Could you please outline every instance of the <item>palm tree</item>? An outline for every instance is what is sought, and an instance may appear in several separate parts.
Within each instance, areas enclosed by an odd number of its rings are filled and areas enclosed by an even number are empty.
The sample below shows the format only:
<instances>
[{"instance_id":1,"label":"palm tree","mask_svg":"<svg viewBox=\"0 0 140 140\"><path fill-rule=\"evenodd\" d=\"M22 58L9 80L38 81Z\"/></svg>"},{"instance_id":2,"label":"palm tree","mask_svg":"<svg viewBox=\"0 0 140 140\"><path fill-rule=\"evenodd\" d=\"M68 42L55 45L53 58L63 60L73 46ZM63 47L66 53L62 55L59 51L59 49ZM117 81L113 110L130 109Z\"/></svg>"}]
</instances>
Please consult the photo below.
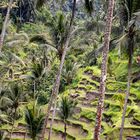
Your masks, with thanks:
<instances>
[{"instance_id":1,"label":"palm tree","mask_svg":"<svg viewBox=\"0 0 140 140\"><path fill-rule=\"evenodd\" d=\"M46 72L46 68L44 68L43 64L39 63L33 63L32 70L31 79L32 77L33 83L33 97L35 100L35 94L37 86L37 84L38 86L41 79L45 74Z\"/></svg>"},{"instance_id":2,"label":"palm tree","mask_svg":"<svg viewBox=\"0 0 140 140\"><path fill-rule=\"evenodd\" d=\"M11 84L10 89L3 89L1 92L1 98L0 100L1 108L6 108L4 109L8 108L12 108L11 109L12 114L9 115L13 116L10 118L12 118L12 122L11 124L12 126L10 134L10 138L11 140L13 130L14 128L15 121L17 113L17 110L19 106L21 99L22 101L23 96L21 88L18 83L13 83L15 84Z\"/></svg>"},{"instance_id":3,"label":"palm tree","mask_svg":"<svg viewBox=\"0 0 140 140\"><path fill-rule=\"evenodd\" d=\"M10 14L10 11L12 7L13 0L10 0L7 10L7 13L3 24L2 31L0 37L0 52L1 52L3 45L5 34L7 27L8 22Z\"/></svg>"},{"instance_id":4,"label":"palm tree","mask_svg":"<svg viewBox=\"0 0 140 140\"><path fill-rule=\"evenodd\" d=\"M46 24L49 28L50 32L50 38L49 38L43 34L39 34L34 36L29 40L32 42L38 42L42 44L40 45L50 50L52 50L56 52L58 56L60 61L61 61L63 51L65 47L65 45L64 45L66 41L67 37L66 37L68 32L69 24L67 16L66 17L62 11L60 11L56 12L54 16L50 11L45 11L47 16L48 16L46 23ZM51 41L50 39L51 37Z\"/></svg>"},{"instance_id":5,"label":"palm tree","mask_svg":"<svg viewBox=\"0 0 140 140\"><path fill-rule=\"evenodd\" d=\"M27 79L31 80L33 89L33 93L32 98L35 100L37 97L36 93L37 89L37 88L39 85L43 77L45 76L46 72L46 66L40 62L36 62L34 59L31 66L31 68L29 69L31 72L32 73L20 75L20 79Z\"/></svg>"},{"instance_id":6,"label":"palm tree","mask_svg":"<svg viewBox=\"0 0 140 140\"><path fill-rule=\"evenodd\" d=\"M25 114L25 123L26 121L28 132L29 130L29 135L31 136L32 140L36 140L39 134L41 133L43 125L44 119L44 114L42 114L41 109L35 104L37 103L35 103L32 108L30 108L26 107Z\"/></svg>"},{"instance_id":7,"label":"palm tree","mask_svg":"<svg viewBox=\"0 0 140 140\"><path fill-rule=\"evenodd\" d=\"M78 63L71 60L67 60L66 62L65 60L65 63L63 71L62 76L64 80L67 85L71 84L73 79L76 75L76 73L78 69L80 66L81 65L76 64Z\"/></svg>"},{"instance_id":8,"label":"palm tree","mask_svg":"<svg viewBox=\"0 0 140 140\"><path fill-rule=\"evenodd\" d=\"M22 94L21 87L16 83L17 84L12 84L11 88L10 89L10 93L8 94L8 98L10 102L11 100L11 105L12 109L14 109L13 117L12 130L11 128L10 138L11 140L12 134L14 127L16 116L17 110L19 106L20 100L23 96Z\"/></svg>"},{"instance_id":9,"label":"palm tree","mask_svg":"<svg viewBox=\"0 0 140 140\"><path fill-rule=\"evenodd\" d=\"M65 46L64 47L65 38L66 40L65 36L67 33L67 25L68 27L67 19L65 18L63 13L62 12L58 12L56 16L57 16L56 21L54 20L52 29L52 31L51 29L53 37L53 41L55 44L56 48L58 52L59 60L61 60L63 51Z\"/></svg>"},{"instance_id":10,"label":"palm tree","mask_svg":"<svg viewBox=\"0 0 140 140\"><path fill-rule=\"evenodd\" d=\"M51 96L50 100L48 104L48 107L44 123L44 125L42 133L42 137L41 139L43 140L44 138L46 128L48 121L48 119L50 115L50 111L52 106L54 102L56 102L57 97L59 89L61 76L62 71L66 55L68 47L69 47L69 43L71 38L71 34L73 25L74 15L75 17L76 0L74 0L73 3L72 15L71 18L69 26L67 30L66 38L63 45L64 45L64 48L62 52L63 52L62 54L60 63L56 78L56 80L53 87Z\"/></svg>"},{"instance_id":11,"label":"palm tree","mask_svg":"<svg viewBox=\"0 0 140 140\"><path fill-rule=\"evenodd\" d=\"M65 88L65 86L66 86L71 84L72 82L72 81L76 75L77 71L80 66L78 63L71 60L67 60L69 59L68 57L67 59L65 62L62 74L62 77L60 86L60 90L58 91L63 92Z\"/></svg>"},{"instance_id":12,"label":"palm tree","mask_svg":"<svg viewBox=\"0 0 140 140\"><path fill-rule=\"evenodd\" d=\"M0 60L0 67L1 65L0 69L1 73L0 72L1 80L2 81L8 81L9 83L9 80L13 81L20 80L19 77L20 75L19 74L24 73L23 71L21 72L22 69L26 69L25 68L27 65L27 63L23 61L23 58L22 58L16 53L22 51L19 49L19 45L22 46L27 45L29 43L29 39L27 34L22 32L22 33L17 34L16 32L14 36L12 35L8 35L9 38L5 41L6 43L5 44L7 48L5 49L4 47L4 51L1 54L0 58L1 62ZM13 52L13 48L14 46L14 50ZM16 73L16 78L15 76ZM18 75L17 74L18 72Z\"/></svg>"},{"instance_id":13,"label":"palm tree","mask_svg":"<svg viewBox=\"0 0 140 140\"><path fill-rule=\"evenodd\" d=\"M134 24L129 28L128 35L128 43L129 41L128 46L128 58L129 56L128 61L128 75L127 88L125 100L123 110L122 119L120 133L120 140L122 140L123 132L124 125L125 121L125 117L127 106L128 100L130 93L130 86L131 80L132 66L133 51L134 47Z\"/></svg>"},{"instance_id":14,"label":"palm tree","mask_svg":"<svg viewBox=\"0 0 140 140\"><path fill-rule=\"evenodd\" d=\"M104 46L102 55L103 59L102 57L101 75L100 84L99 93L100 93L98 101L97 113L96 118L95 127L94 136L94 140L99 140L100 138L101 125L102 117L104 103L105 89L106 80L107 72L107 68L108 56L109 46L110 38L112 23L113 14L114 4L114 0L109 0L108 12L107 17L106 26L104 40Z\"/></svg>"},{"instance_id":15,"label":"palm tree","mask_svg":"<svg viewBox=\"0 0 140 140\"><path fill-rule=\"evenodd\" d=\"M75 107L76 107L77 103L78 102L75 102L71 99L68 97L62 97L59 108L59 115L62 120L63 120L64 126L64 140L66 140L67 130L67 121L69 117L71 117Z\"/></svg>"},{"instance_id":16,"label":"palm tree","mask_svg":"<svg viewBox=\"0 0 140 140\"><path fill-rule=\"evenodd\" d=\"M123 111L122 118L120 133L120 138L118 139L122 140L123 136L123 132L125 120L125 116L127 108L128 99L130 94L131 79L132 67L132 63L134 47L135 41L134 43L135 38L134 40L136 33L136 20L137 20L136 15L134 19L133 13L138 12L136 11L140 10L140 4L138 0L128 0L124 1L121 1L121 2L123 6L120 11L121 13L119 14L123 16L120 16L120 20L122 24L122 26L126 27L126 33L127 34L123 35L126 40L127 43L125 44L127 49L126 55L127 53L128 55L128 74L127 85L127 89L125 99Z\"/></svg>"}]
</instances>

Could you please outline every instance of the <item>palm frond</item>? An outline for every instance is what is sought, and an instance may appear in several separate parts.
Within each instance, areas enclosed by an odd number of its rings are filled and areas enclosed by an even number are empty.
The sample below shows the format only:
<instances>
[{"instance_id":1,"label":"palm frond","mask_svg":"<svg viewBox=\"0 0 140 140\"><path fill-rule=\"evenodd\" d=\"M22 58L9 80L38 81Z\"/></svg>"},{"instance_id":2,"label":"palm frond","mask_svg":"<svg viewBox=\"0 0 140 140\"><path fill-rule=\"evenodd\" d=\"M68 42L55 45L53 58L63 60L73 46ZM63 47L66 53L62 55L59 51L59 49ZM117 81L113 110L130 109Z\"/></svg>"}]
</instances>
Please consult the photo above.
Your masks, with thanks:
<instances>
[{"instance_id":1,"label":"palm frond","mask_svg":"<svg viewBox=\"0 0 140 140\"><path fill-rule=\"evenodd\" d=\"M5 96L3 96L0 100L0 106L3 108L10 106L12 106L13 102L11 99Z\"/></svg>"},{"instance_id":2,"label":"palm frond","mask_svg":"<svg viewBox=\"0 0 140 140\"><path fill-rule=\"evenodd\" d=\"M43 35L36 35L32 37L31 36L30 42L38 42L42 44L47 43L46 37Z\"/></svg>"},{"instance_id":3,"label":"palm frond","mask_svg":"<svg viewBox=\"0 0 140 140\"><path fill-rule=\"evenodd\" d=\"M34 104L32 108L30 108L26 107L25 114L25 119L27 126L29 132L32 138L36 138L36 137L42 130L44 119L44 114L42 114L39 107L38 108L36 104Z\"/></svg>"},{"instance_id":4,"label":"palm frond","mask_svg":"<svg viewBox=\"0 0 140 140\"><path fill-rule=\"evenodd\" d=\"M72 114L74 110L75 106L76 108L77 102L74 101L69 98L70 97L64 96L66 97L63 96L60 103L60 109L59 114L62 119L66 121Z\"/></svg>"},{"instance_id":5,"label":"palm frond","mask_svg":"<svg viewBox=\"0 0 140 140\"><path fill-rule=\"evenodd\" d=\"M11 55L14 59L25 67L27 65L25 63L20 57L13 53L10 53Z\"/></svg>"},{"instance_id":6,"label":"palm frond","mask_svg":"<svg viewBox=\"0 0 140 140\"><path fill-rule=\"evenodd\" d=\"M39 46L44 47L49 51L53 51L57 53L58 53L58 50L52 45L46 44L42 44Z\"/></svg>"},{"instance_id":7,"label":"palm frond","mask_svg":"<svg viewBox=\"0 0 140 140\"><path fill-rule=\"evenodd\" d=\"M25 46L29 44L29 38L27 34L23 32L22 32L18 34L17 33L13 36L12 36L10 40L7 40L6 45L9 47L13 47L21 45Z\"/></svg>"},{"instance_id":8,"label":"palm frond","mask_svg":"<svg viewBox=\"0 0 140 140\"><path fill-rule=\"evenodd\" d=\"M46 71L45 69L47 68L43 68L45 67L40 63L33 63L32 67L32 71L30 72L32 72L32 76L36 79L38 79L44 76Z\"/></svg>"},{"instance_id":9,"label":"palm frond","mask_svg":"<svg viewBox=\"0 0 140 140\"><path fill-rule=\"evenodd\" d=\"M34 78L31 74L27 74L25 75L20 75L19 78L22 79L34 79Z\"/></svg>"}]
</instances>

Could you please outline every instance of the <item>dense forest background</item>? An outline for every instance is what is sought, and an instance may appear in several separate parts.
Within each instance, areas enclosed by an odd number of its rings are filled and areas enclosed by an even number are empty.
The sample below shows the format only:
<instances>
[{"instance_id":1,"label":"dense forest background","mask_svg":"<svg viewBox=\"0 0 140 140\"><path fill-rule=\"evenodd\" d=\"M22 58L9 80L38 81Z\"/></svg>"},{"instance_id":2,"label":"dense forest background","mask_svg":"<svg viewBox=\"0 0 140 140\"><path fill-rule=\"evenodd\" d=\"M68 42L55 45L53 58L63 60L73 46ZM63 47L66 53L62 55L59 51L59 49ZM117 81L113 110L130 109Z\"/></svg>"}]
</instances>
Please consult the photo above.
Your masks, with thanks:
<instances>
[{"instance_id":1,"label":"dense forest background","mask_svg":"<svg viewBox=\"0 0 140 140\"><path fill-rule=\"evenodd\" d=\"M0 0L0 92L0 140L85 140L138 140L140 139L140 46L140 4L139 0L50 0Z\"/></svg>"}]
</instances>

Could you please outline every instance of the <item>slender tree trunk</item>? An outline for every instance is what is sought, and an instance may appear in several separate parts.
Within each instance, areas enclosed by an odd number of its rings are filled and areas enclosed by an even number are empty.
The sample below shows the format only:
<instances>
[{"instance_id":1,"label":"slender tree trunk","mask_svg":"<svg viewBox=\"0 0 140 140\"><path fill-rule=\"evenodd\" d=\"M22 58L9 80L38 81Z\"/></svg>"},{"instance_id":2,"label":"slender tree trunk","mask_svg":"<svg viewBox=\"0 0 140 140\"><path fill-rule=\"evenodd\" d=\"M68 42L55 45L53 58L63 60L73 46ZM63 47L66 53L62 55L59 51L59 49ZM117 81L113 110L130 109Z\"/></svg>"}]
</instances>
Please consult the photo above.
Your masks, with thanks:
<instances>
[{"instance_id":1,"label":"slender tree trunk","mask_svg":"<svg viewBox=\"0 0 140 140\"><path fill-rule=\"evenodd\" d=\"M67 124L65 119L64 121L64 140L66 140L67 132Z\"/></svg>"},{"instance_id":2,"label":"slender tree trunk","mask_svg":"<svg viewBox=\"0 0 140 140\"><path fill-rule=\"evenodd\" d=\"M58 93L60 85L60 83L61 75L65 59L65 57L67 52L68 46L69 48L70 36L71 32L74 18L76 5L76 0L74 0L73 4L72 15L69 28L67 36L66 43L65 43L63 52L59 67L58 73L57 74L55 83L53 87L51 96L50 101L49 101L46 115L43 128L42 133L41 140L44 140L45 133L47 124L48 124L48 120L50 115L50 111L54 101L54 104L57 98Z\"/></svg>"},{"instance_id":3,"label":"slender tree trunk","mask_svg":"<svg viewBox=\"0 0 140 140\"><path fill-rule=\"evenodd\" d=\"M56 103L55 101L53 112L51 121L50 126L49 135L48 136L48 140L51 140L52 129L55 115L56 111Z\"/></svg>"},{"instance_id":4,"label":"slender tree trunk","mask_svg":"<svg viewBox=\"0 0 140 140\"><path fill-rule=\"evenodd\" d=\"M55 101L57 97L60 84L60 82L61 74L64 62L67 50L66 49L68 48L65 48L63 53L62 56L61 63L60 64L59 71L58 71L56 79L52 92L48 106L46 115L43 128L42 133L42 139L40 140L44 140L44 137L46 129L48 123L49 115L50 117L50 112L52 105L54 101L54 99Z\"/></svg>"},{"instance_id":5,"label":"slender tree trunk","mask_svg":"<svg viewBox=\"0 0 140 140\"><path fill-rule=\"evenodd\" d=\"M10 0L7 10L6 16L3 24L2 31L0 37L0 52L1 52L3 45L4 40L7 27L7 24L9 19L10 13L12 6L13 0Z\"/></svg>"},{"instance_id":6,"label":"slender tree trunk","mask_svg":"<svg viewBox=\"0 0 140 140\"><path fill-rule=\"evenodd\" d=\"M94 136L94 140L100 140L100 136L101 126L102 117L104 102L105 90L106 82L107 70L108 54L109 48L110 38L111 32L112 22L113 14L114 4L114 0L109 0L108 14L107 17L105 33L104 40L104 46L102 55L102 59L101 74L100 85L99 92L100 94L98 102L97 112L95 126Z\"/></svg>"},{"instance_id":7,"label":"slender tree trunk","mask_svg":"<svg viewBox=\"0 0 140 140\"><path fill-rule=\"evenodd\" d=\"M130 90L131 84L130 86L131 80L132 65L133 50L134 46L134 32L135 34L134 30L134 26L136 25L132 25L129 29L128 38L128 45L129 53L128 51L129 56L128 65L128 75L127 88L125 100L124 105L122 117L122 119L120 131L120 135L119 140L122 140L123 138L123 132L125 120L125 118L127 107L128 99L130 94Z\"/></svg>"},{"instance_id":8,"label":"slender tree trunk","mask_svg":"<svg viewBox=\"0 0 140 140\"><path fill-rule=\"evenodd\" d=\"M120 132L120 140L122 140L123 136L123 132L125 120L125 116L127 108L128 99L130 94L130 89L131 75L132 64L132 60L130 57L128 64L128 77L127 90L125 100L123 112L121 125Z\"/></svg>"}]
</instances>

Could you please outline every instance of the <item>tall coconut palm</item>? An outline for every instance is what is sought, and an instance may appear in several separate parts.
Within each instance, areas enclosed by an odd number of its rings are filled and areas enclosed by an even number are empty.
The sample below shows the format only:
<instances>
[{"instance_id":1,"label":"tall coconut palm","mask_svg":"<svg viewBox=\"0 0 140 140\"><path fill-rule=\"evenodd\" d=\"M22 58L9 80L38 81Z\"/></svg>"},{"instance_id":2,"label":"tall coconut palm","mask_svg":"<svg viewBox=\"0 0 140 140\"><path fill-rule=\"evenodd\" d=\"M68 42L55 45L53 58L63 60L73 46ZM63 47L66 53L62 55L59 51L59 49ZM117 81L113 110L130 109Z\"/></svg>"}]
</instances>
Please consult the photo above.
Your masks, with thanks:
<instances>
[{"instance_id":1,"label":"tall coconut palm","mask_svg":"<svg viewBox=\"0 0 140 140\"><path fill-rule=\"evenodd\" d=\"M67 38L66 36L68 32L68 20L65 16L62 11L58 11L54 17L51 17L51 15L47 23L50 28L51 36L52 36L53 46L54 47L56 48L58 56L59 56L59 60L61 61L62 56L64 49L65 45L64 47L64 44Z\"/></svg>"},{"instance_id":2,"label":"tall coconut palm","mask_svg":"<svg viewBox=\"0 0 140 140\"><path fill-rule=\"evenodd\" d=\"M122 12L119 14L123 16L120 16L120 20L122 24L122 27L123 25L126 29L126 32L124 36L126 40L127 43L125 44L127 49L126 55L127 53L128 55L128 71L127 88L125 100L124 105L122 117L121 127L120 131L120 135L119 139L122 140L123 136L123 132L125 120L125 116L127 108L128 99L130 94L131 80L132 66L133 52L135 44L134 39L135 41L136 30L135 28L136 24L136 20L137 20L136 15L134 19L133 13L138 12L136 11L140 10L140 4L138 0L127 0L125 1L126 0L120 2L124 5L123 6L120 11Z\"/></svg>"},{"instance_id":3,"label":"tall coconut palm","mask_svg":"<svg viewBox=\"0 0 140 140\"><path fill-rule=\"evenodd\" d=\"M73 100L66 96L67 97L62 97L59 108L59 115L62 120L63 120L64 126L64 140L66 140L67 130L67 121L69 117L71 117L75 107L76 107L77 103L78 102L73 101Z\"/></svg>"},{"instance_id":4,"label":"tall coconut palm","mask_svg":"<svg viewBox=\"0 0 140 140\"><path fill-rule=\"evenodd\" d=\"M131 81L132 66L133 53L134 45L134 24L129 28L128 35L128 39L127 37L128 41L128 75L127 88L125 100L123 110L122 119L120 133L120 140L122 140L123 134L124 125L125 121L125 116L127 108L128 99L130 94L130 90L131 84L130 85Z\"/></svg>"},{"instance_id":5,"label":"tall coconut palm","mask_svg":"<svg viewBox=\"0 0 140 140\"><path fill-rule=\"evenodd\" d=\"M4 40L6 31L9 18L11 9L12 7L13 0L10 0L9 3L7 10L7 13L3 24L2 31L0 37L0 52L1 52L3 45Z\"/></svg>"},{"instance_id":6,"label":"tall coconut palm","mask_svg":"<svg viewBox=\"0 0 140 140\"><path fill-rule=\"evenodd\" d=\"M67 30L66 38L63 45L64 45L64 49L62 54L60 63L56 78L56 80L53 87L51 96L50 100L48 104L48 107L45 120L44 123L44 125L42 133L42 137L41 139L43 140L45 135L45 132L48 121L48 119L50 115L50 111L52 106L54 102L56 102L57 97L59 89L61 76L62 71L65 59L66 53L67 53L67 49L68 49L71 36L72 29L73 25L73 22L75 14L76 4L76 0L74 0L73 3L72 15L71 18L69 26Z\"/></svg>"},{"instance_id":7,"label":"tall coconut palm","mask_svg":"<svg viewBox=\"0 0 140 140\"><path fill-rule=\"evenodd\" d=\"M44 119L44 114L42 114L41 109L35 104L37 103L35 103L32 108L26 107L25 114L25 121L27 125L27 128L29 132L30 137L31 135L32 140L37 140L38 135L41 133L43 125Z\"/></svg>"},{"instance_id":8,"label":"tall coconut palm","mask_svg":"<svg viewBox=\"0 0 140 140\"><path fill-rule=\"evenodd\" d=\"M104 46L102 55L102 59L101 74L100 84L99 93L100 93L98 101L97 113L96 118L95 127L94 136L94 140L99 140L100 138L101 125L102 117L104 103L105 89L106 82L107 70L108 55L109 47L110 38L112 23L113 14L114 4L114 0L109 0L108 12L107 17L105 33L104 40Z\"/></svg>"}]
</instances>

